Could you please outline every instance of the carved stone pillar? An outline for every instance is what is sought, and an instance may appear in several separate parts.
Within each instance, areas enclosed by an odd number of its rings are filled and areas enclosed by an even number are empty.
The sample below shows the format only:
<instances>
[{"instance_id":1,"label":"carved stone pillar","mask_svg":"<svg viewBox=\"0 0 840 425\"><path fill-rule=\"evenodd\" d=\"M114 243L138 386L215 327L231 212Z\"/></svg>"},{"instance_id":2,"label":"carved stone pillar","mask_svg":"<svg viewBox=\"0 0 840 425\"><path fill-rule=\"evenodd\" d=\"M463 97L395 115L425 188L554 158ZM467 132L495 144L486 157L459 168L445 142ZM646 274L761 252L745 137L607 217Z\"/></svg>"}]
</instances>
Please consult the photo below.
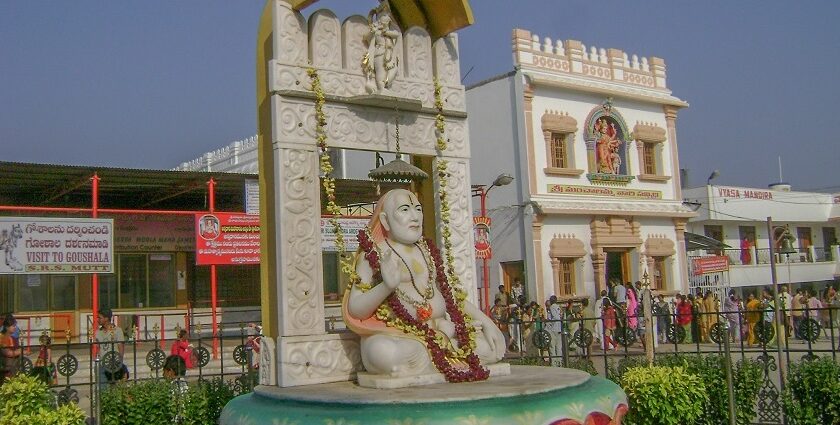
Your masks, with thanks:
<instances>
[{"instance_id":1,"label":"carved stone pillar","mask_svg":"<svg viewBox=\"0 0 840 425\"><path fill-rule=\"evenodd\" d=\"M597 171L596 164L595 143L594 139L585 141L587 157L588 171L590 173L596 173Z\"/></svg>"},{"instance_id":2,"label":"carved stone pillar","mask_svg":"<svg viewBox=\"0 0 840 425\"><path fill-rule=\"evenodd\" d=\"M469 188L470 189L468 161L464 159L442 158L448 162L447 168L449 175L447 190L450 209L450 225L452 248L454 256L454 272L460 279L470 301L477 305L477 292L475 274L475 266L473 232L472 207ZM436 192L435 211L440 211L440 201L438 197L439 177L436 172L434 174ZM445 255L446 249L441 240L437 241L443 255ZM437 221L438 229L443 228L439 215ZM441 159L435 159L435 169L437 166L437 161Z\"/></svg>"},{"instance_id":3,"label":"carved stone pillar","mask_svg":"<svg viewBox=\"0 0 840 425\"><path fill-rule=\"evenodd\" d=\"M600 297L600 292L607 289L606 280L606 270L605 268L607 256L602 248L597 248L591 255L593 265L595 285L596 292Z\"/></svg>"},{"instance_id":4,"label":"carved stone pillar","mask_svg":"<svg viewBox=\"0 0 840 425\"><path fill-rule=\"evenodd\" d=\"M560 294L559 276L560 270L560 260L557 258L552 258L550 259L552 271L552 282L553 292L556 296Z\"/></svg>"},{"instance_id":5,"label":"carved stone pillar","mask_svg":"<svg viewBox=\"0 0 840 425\"><path fill-rule=\"evenodd\" d=\"M531 226L533 243L534 261L534 266L535 270L534 275L537 296L539 301L543 301L547 298L543 272L543 257L545 253L542 248L542 238L543 216L539 214L535 214Z\"/></svg>"},{"instance_id":6,"label":"carved stone pillar","mask_svg":"<svg viewBox=\"0 0 840 425\"><path fill-rule=\"evenodd\" d=\"M678 108L674 106L667 105L663 107L666 120L668 137L670 142L670 147L673 179L675 198L673 199L682 200L681 187L680 168L678 154L678 147L676 133L676 120Z\"/></svg>"},{"instance_id":7,"label":"carved stone pillar","mask_svg":"<svg viewBox=\"0 0 840 425\"><path fill-rule=\"evenodd\" d=\"M528 163L527 167L529 178L529 193L533 195L539 191L537 187L535 170L544 168L536 163L535 157L536 153L535 148L535 143L533 113L533 105L532 103L534 96L533 88L526 82L524 86L523 100L524 122L526 131Z\"/></svg>"},{"instance_id":8,"label":"carved stone pillar","mask_svg":"<svg viewBox=\"0 0 840 425\"><path fill-rule=\"evenodd\" d=\"M674 218L673 220L676 236L677 243L676 243L678 255L674 258L678 263L680 278L675 280L673 289L685 291L688 289L688 278L687 255L685 243L685 231L687 220L686 218Z\"/></svg>"}]
</instances>

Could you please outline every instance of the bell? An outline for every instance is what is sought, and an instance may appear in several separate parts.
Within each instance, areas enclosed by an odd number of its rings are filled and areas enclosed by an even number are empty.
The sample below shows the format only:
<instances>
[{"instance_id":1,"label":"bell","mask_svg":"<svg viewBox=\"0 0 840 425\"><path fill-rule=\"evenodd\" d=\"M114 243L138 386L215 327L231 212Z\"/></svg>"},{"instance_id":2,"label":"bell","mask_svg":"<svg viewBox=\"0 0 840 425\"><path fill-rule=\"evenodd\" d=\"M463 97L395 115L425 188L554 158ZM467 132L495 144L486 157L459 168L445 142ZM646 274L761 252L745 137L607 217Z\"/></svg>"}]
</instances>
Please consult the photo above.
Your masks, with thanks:
<instances>
[{"instance_id":1,"label":"bell","mask_svg":"<svg viewBox=\"0 0 840 425\"><path fill-rule=\"evenodd\" d=\"M794 254L798 251L793 247L792 243L794 239L790 234L786 232L782 237L780 243L780 248L779 253L788 255L790 254Z\"/></svg>"}]
</instances>

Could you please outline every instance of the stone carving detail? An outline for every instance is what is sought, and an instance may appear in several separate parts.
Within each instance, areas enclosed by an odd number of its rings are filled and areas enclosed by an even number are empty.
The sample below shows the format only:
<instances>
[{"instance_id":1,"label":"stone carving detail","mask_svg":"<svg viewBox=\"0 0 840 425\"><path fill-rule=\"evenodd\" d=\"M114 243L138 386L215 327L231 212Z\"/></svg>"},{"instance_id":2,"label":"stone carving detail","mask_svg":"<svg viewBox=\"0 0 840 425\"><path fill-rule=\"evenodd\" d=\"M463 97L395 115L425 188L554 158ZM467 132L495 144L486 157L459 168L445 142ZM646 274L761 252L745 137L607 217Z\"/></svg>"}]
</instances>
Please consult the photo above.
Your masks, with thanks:
<instances>
[{"instance_id":1,"label":"stone carving detail","mask_svg":"<svg viewBox=\"0 0 840 425\"><path fill-rule=\"evenodd\" d=\"M277 212L279 221L278 237L279 277L283 280L281 298L282 313L280 319L282 335L324 333L323 300L320 231L320 208L318 182L317 155L314 150L279 148L279 177L278 181L282 210Z\"/></svg>"},{"instance_id":2,"label":"stone carving detail","mask_svg":"<svg viewBox=\"0 0 840 425\"><path fill-rule=\"evenodd\" d=\"M364 94L365 77L357 73L353 73L347 70L320 70L319 73L325 94L343 97L351 97ZM309 79L306 75L306 68L285 66L273 60L270 64L270 91L290 90L307 91L309 86ZM420 100L425 108L434 108L434 88L431 81L399 79L394 82L390 89L389 95ZM462 86L449 86L443 85L441 94L445 109L455 111L465 111L465 93Z\"/></svg>"},{"instance_id":3,"label":"stone carving detail","mask_svg":"<svg viewBox=\"0 0 840 425\"><path fill-rule=\"evenodd\" d=\"M280 385L284 387L328 382L345 381L351 379L356 372L362 370L358 336L347 334L340 334L321 335L314 337L281 337L279 350L281 354Z\"/></svg>"},{"instance_id":4,"label":"stone carving detail","mask_svg":"<svg viewBox=\"0 0 840 425\"><path fill-rule=\"evenodd\" d=\"M434 71L442 85L460 85L460 73L459 60L457 46L457 35L452 33L435 41L433 46L434 56Z\"/></svg>"},{"instance_id":5,"label":"stone carving detail","mask_svg":"<svg viewBox=\"0 0 840 425\"><path fill-rule=\"evenodd\" d=\"M454 267L456 273L461 279L462 285L467 292L470 301L475 303L477 299L475 283L475 268L472 213L472 206L470 197L469 170L467 161L444 158L448 163L449 180L447 188L451 214L450 222L451 240L455 257ZM436 198L436 210L440 212L440 202ZM435 174L435 187L439 185L439 178ZM446 253L442 243L439 243L442 253ZM440 227L440 217L437 217L438 226Z\"/></svg>"},{"instance_id":6,"label":"stone carving detail","mask_svg":"<svg viewBox=\"0 0 840 425\"><path fill-rule=\"evenodd\" d=\"M277 60L289 64L305 64L308 62L307 51L306 22L300 13L292 10L289 4L285 2L275 2L274 30L275 44L278 55Z\"/></svg>"},{"instance_id":7,"label":"stone carving detail","mask_svg":"<svg viewBox=\"0 0 840 425\"><path fill-rule=\"evenodd\" d=\"M343 44L342 57L342 61L345 72L354 72L361 75L362 71L358 66L366 52L366 48L363 42L363 38L368 31L367 21L363 16L355 15L346 19L342 25L342 40Z\"/></svg>"},{"instance_id":8,"label":"stone carving detail","mask_svg":"<svg viewBox=\"0 0 840 425\"><path fill-rule=\"evenodd\" d=\"M575 133L577 130L577 121L566 112L562 112L554 110L546 110L541 118L542 129L549 132L568 133Z\"/></svg>"},{"instance_id":9,"label":"stone carving detail","mask_svg":"<svg viewBox=\"0 0 840 425\"><path fill-rule=\"evenodd\" d=\"M260 385L277 385L277 372L275 368L276 366L275 343L273 339L264 335L260 340L259 369L259 381Z\"/></svg>"},{"instance_id":10,"label":"stone carving detail","mask_svg":"<svg viewBox=\"0 0 840 425\"><path fill-rule=\"evenodd\" d=\"M666 139L666 132L664 128L659 127L655 123L637 122L633 129L633 135L635 140L646 142L664 142Z\"/></svg>"},{"instance_id":11,"label":"stone carving detail","mask_svg":"<svg viewBox=\"0 0 840 425\"><path fill-rule=\"evenodd\" d=\"M424 29L417 27L413 27L404 33L405 55L405 76L408 78L414 78L424 80L430 80L432 77L432 63L431 40L429 35Z\"/></svg>"},{"instance_id":12,"label":"stone carving detail","mask_svg":"<svg viewBox=\"0 0 840 425\"><path fill-rule=\"evenodd\" d=\"M393 112L375 108L355 107L338 104L329 103L324 107L328 120L327 132L332 146L344 148L387 151L395 151ZM275 124L276 132L275 139L313 145L315 141L314 129L315 127L314 106L305 100L297 101L290 100L281 104L277 112L278 120ZM426 114L420 115L402 112L400 125L401 139L401 147L404 153L435 155L434 138L434 117ZM454 156L468 156L465 121L460 120L447 121L447 136L450 141L450 148L447 152Z\"/></svg>"},{"instance_id":13,"label":"stone carving detail","mask_svg":"<svg viewBox=\"0 0 840 425\"><path fill-rule=\"evenodd\" d=\"M321 68L342 68L342 63L341 56L337 53L341 51L340 32L340 25L338 19L334 13L326 9L322 9L315 12L310 18L308 23L309 27L309 57L314 67Z\"/></svg>"},{"instance_id":14,"label":"stone carving detail","mask_svg":"<svg viewBox=\"0 0 840 425\"><path fill-rule=\"evenodd\" d=\"M550 242L550 247L549 256L553 258L577 258L582 257L586 254L586 250L582 241L572 234L567 235L563 234L559 235L555 234L553 239Z\"/></svg>"},{"instance_id":15,"label":"stone carving detail","mask_svg":"<svg viewBox=\"0 0 840 425\"><path fill-rule=\"evenodd\" d=\"M665 257L673 255L676 253L675 245L674 241L668 238L664 235L658 234L660 235L650 235L645 242L645 254L652 257Z\"/></svg>"},{"instance_id":16,"label":"stone carving detail","mask_svg":"<svg viewBox=\"0 0 840 425\"><path fill-rule=\"evenodd\" d=\"M389 3L383 1L379 6L371 11L368 16L369 30L363 39L367 49L361 63L363 71L366 77L366 89L368 93L385 93L390 87L399 73L399 61L402 56L401 41L401 33L394 23L390 10Z\"/></svg>"}]
</instances>

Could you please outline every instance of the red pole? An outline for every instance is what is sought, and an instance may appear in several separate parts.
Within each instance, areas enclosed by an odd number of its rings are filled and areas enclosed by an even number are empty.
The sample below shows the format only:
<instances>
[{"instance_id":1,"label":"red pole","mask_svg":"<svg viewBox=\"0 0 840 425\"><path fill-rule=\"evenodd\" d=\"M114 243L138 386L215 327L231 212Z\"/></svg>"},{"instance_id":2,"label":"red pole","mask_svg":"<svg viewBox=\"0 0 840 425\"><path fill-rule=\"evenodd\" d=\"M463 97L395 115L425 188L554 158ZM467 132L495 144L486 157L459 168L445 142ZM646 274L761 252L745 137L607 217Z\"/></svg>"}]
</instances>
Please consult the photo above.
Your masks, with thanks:
<instances>
[{"instance_id":1,"label":"red pole","mask_svg":"<svg viewBox=\"0 0 840 425\"><path fill-rule=\"evenodd\" d=\"M92 318L94 330L92 334L95 338L96 335L99 309L99 283L98 274L93 274L92 277ZM99 178L97 173L96 173L91 177L92 185L92 204L91 215L94 219L98 217L99 199ZM98 350L98 345L93 345L93 352L95 358Z\"/></svg>"},{"instance_id":2,"label":"red pole","mask_svg":"<svg viewBox=\"0 0 840 425\"><path fill-rule=\"evenodd\" d=\"M487 258L483 258L482 266L484 286L484 294L482 302L483 304L483 308L486 314L490 315L489 290L489 267ZM481 216L484 217L486 216L486 196L487 192L484 187L480 187L480 206Z\"/></svg>"},{"instance_id":3,"label":"red pole","mask_svg":"<svg viewBox=\"0 0 840 425\"><path fill-rule=\"evenodd\" d=\"M215 359L218 355L218 343L217 334L218 330L217 317L217 282L216 265L210 265L211 291L211 313L213 342L213 353ZM208 183L209 212L213 213L215 210L215 181L211 178Z\"/></svg>"}]
</instances>

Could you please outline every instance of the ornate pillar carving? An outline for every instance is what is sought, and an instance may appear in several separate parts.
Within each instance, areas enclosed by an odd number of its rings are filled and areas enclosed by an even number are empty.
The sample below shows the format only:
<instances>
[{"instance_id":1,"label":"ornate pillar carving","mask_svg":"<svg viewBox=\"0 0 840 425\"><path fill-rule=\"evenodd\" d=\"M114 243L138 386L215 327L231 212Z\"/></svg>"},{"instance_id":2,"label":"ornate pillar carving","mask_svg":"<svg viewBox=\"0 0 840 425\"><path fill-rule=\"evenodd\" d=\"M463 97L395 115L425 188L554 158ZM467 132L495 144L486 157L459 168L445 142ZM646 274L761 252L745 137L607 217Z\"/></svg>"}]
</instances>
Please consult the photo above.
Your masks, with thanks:
<instances>
[{"instance_id":1,"label":"ornate pillar carving","mask_svg":"<svg viewBox=\"0 0 840 425\"><path fill-rule=\"evenodd\" d=\"M529 177L529 193L533 195L538 192L536 180L536 173L537 165L535 161L535 143L533 113L533 102L534 94L532 86L527 81L524 85L523 96L524 124L526 129L528 164L527 168Z\"/></svg>"},{"instance_id":2,"label":"ornate pillar carving","mask_svg":"<svg viewBox=\"0 0 840 425\"><path fill-rule=\"evenodd\" d=\"M552 271L552 280L553 294L558 295L560 294L559 278L560 268L560 262L558 258L553 257L550 259Z\"/></svg>"},{"instance_id":3,"label":"ornate pillar carving","mask_svg":"<svg viewBox=\"0 0 840 425\"><path fill-rule=\"evenodd\" d=\"M676 242L678 255L674 257L674 260L678 262L679 279L674 279L674 287L670 289L677 289L685 292L688 288L688 278L687 253L685 243L685 231L687 220L686 218L674 218L673 220L677 243Z\"/></svg>"},{"instance_id":4,"label":"ornate pillar carving","mask_svg":"<svg viewBox=\"0 0 840 425\"><path fill-rule=\"evenodd\" d=\"M605 268L606 260L606 254L602 248L598 247L593 252L591 255L593 265L595 285L596 292L600 297L600 292L607 289L606 282L606 272Z\"/></svg>"},{"instance_id":5,"label":"ornate pillar carving","mask_svg":"<svg viewBox=\"0 0 840 425\"><path fill-rule=\"evenodd\" d=\"M475 276L475 266L473 232L472 207L470 192L469 172L468 161L462 159L442 158L449 163L447 167L449 174L447 189L450 211L450 225L452 248L455 259L454 263L455 273L460 279L470 301L477 305L477 292ZM433 172L435 183L435 211L440 211L439 188L439 176ZM446 248L440 239L436 242L445 256ZM437 219L438 229L443 228L439 215ZM435 163L440 160L436 158Z\"/></svg>"},{"instance_id":6,"label":"ornate pillar carving","mask_svg":"<svg viewBox=\"0 0 840 425\"><path fill-rule=\"evenodd\" d=\"M315 144L307 146L303 145L275 145L275 180L278 205L276 211L277 234L276 245L278 276L279 336L325 334L322 265L320 238L320 197L318 173L318 156Z\"/></svg>"},{"instance_id":7,"label":"ornate pillar carving","mask_svg":"<svg viewBox=\"0 0 840 425\"><path fill-rule=\"evenodd\" d=\"M674 199L678 200L682 200L680 170L678 154L678 147L676 133L676 120L678 109L678 107L668 105L664 105L663 110L666 118L667 132L670 144L671 159L674 189L675 194Z\"/></svg>"},{"instance_id":8,"label":"ornate pillar carving","mask_svg":"<svg viewBox=\"0 0 840 425\"><path fill-rule=\"evenodd\" d=\"M538 300L542 301L546 299L546 290L544 281L543 266L543 256L546 254L542 248L542 237L541 237L543 225L542 221L544 216L539 214L535 214L531 226L533 243L534 261L534 274L536 290Z\"/></svg>"}]
</instances>

